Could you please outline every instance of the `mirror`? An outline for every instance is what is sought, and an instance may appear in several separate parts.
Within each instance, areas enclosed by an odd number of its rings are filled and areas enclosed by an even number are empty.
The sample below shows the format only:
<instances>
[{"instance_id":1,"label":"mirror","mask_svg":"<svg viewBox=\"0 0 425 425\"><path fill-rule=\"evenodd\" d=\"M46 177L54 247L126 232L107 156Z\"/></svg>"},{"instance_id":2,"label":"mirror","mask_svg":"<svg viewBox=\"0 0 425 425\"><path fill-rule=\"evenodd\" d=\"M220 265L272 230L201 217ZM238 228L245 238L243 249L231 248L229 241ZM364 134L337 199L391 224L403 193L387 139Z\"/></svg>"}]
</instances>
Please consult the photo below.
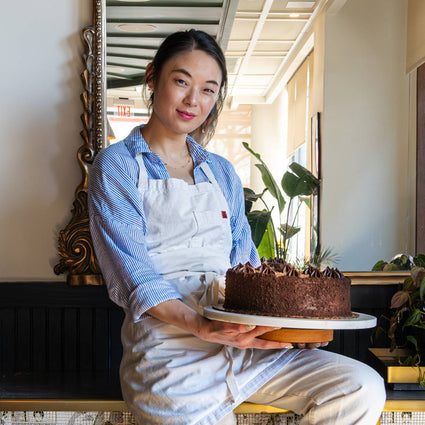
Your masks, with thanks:
<instances>
[{"instance_id":1,"label":"mirror","mask_svg":"<svg viewBox=\"0 0 425 425\"><path fill-rule=\"evenodd\" d=\"M77 189L71 223L61 233L59 240L59 249L61 261L55 269L58 274L68 272L73 284L80 284L87 280L87 275L94 276L91 283L96 284L100 277L91 245L88 229L86 190L90 164L97 152L107 144L107 128L106 111L111 105L107 105L106 88L107 69L105 55L114 55L119 59L119 41L113 39L114 33L112 27L123 26L127 31L125 38L130 39L136 35L136 43L138 37L149 40L149 46L137 53L138 58L131 58L127 68L135 70L126 77L136 82L140 79L140 65L130 61L141 61L147 63L154 46L150 45L158 42L158 36L151 32L139 33L143 29L139 28L136 33L132 33L131 24L137 24L136 20L118 14L124 3L131 3L145 12L149 5L154 8L170 4L159 0L146 2L93 0L93 25L83 30L83 38L86 45L86 52L84 57L86 68L82 74L84 90L82 97L84 111L82 116L83 126L82 135L84 142L78 153L78 160L83 173L83 181ZM263 50L249 68L260 67L265 61L266 52L270 51L277 56L279 51L293 59L290 65L279 65L275 74L262 79L268 81L270 89L261 100L258 94L249 93L238 97L231 88L231 107L248 103L249 99L258 103L251 107L251 118L262 106L266 111L268 103L276 99L281 86L301 63L301 58L312 50L312 23L306 26L306 17L301 14L292 22L288 16L284 16L274 9L276 5L274 1L259 1L268 9L259 13L254 10L256 0L240 0L239 8L244 7L244 12L238 16L243 25L244 29L251 28L251 38L260 37L255 21L264 20L267 13L274 17L272 26L282 28L282 24L295 34L300 26L305 29L302 37L284 48L284 36L274 44L272 36L265 34L270 38L262 43ZM211 15L207 23L191 22L188 27L200 27L205 24L209 32L215 32L226 46L230 41L230 29L224 24L236 16L236 1L223 1L218 15ZM328 6L327 17L331 30L342 23L333 22L333 17L346 6L350 6L351 1L343 0L327 1L318 0L314 2L294 2L311 8L316 4L312 14ZM120 80L127 78L122 75L118 62L109 61L108 89L120 90ZM164 36L167 32L173 32L177 29L165 21L157 23L158 17L145 15L144 15L145 31L150 30L145 26L156 25L161 27L160 36ZM235 76L233 84L239 82L242 87L261 85L261 79L246 72L242 77ZM376 257L367 264L358 263L348 270L369 270L374 261L378 261L385 250L377 246ZM341 128L331 128L325 124L322 136L328 142L332 135L330 131L349 137ZM324 35L316 31L314 45L317 51L324 47L324 42L329 42ZM323 94L313 99L312 111L320 111L323 106ZM316 78L321 66L326 65L335 71L339 68L335 63L329 62L317 65L311 78ZM242 37L232 46L233 52L246 47L247 40ZM236 54L229 56L228 65L234 69L241 64ZM332 155L325 151L324 178L328 177L328 168ZM329 211L333 221L340 208L320 212L323 217ZM402 122L395 131L408 125L407 110ZM325 75L322 81L329 85L333 80L340 80L332 74L332 81ZM117 14L106 23L109 8ZM356 120L359 110L350 116L354 126L358 124ZM336 52L332 59L348 57L341 52ZM362 190L351 186L349 190L358 195ZM182 8L179 1L179 8L190 16L190 8ZM105 30L112 31L111 39L105 40L106 34ZM362 50L352 52L358 60L361 56ZM355 98L356 92L347 92L346 96ZM403 108L408 109L409 105L403 97ZM325 227L321 232L325 240L327 231ZM355 169L348 161L347 170ZM347 107L346 117L350 115L351 108ZM362 6L367 7L369 2L361 1ZM361 243L354 248L361 252ZM337 50L339 47L331 43L331 47ZM343 217L347 220L352 218L349 214ZM177 26L184 27L184 22L179 22ZM347 161L343 156L336 160ZM366 49L367 45L366 41L361 47ZM355 33L358 29L347 28ZM380 75L382 69L377 71L376 76ZM357 49L357 45L346 47ZM208 3L200 0L195 3ZM318 91L326 89L320 86ZM337 99L339 93L333 93ZM353 176L353 185L357 181ZM325 114L333 111L324 110ZM411 248L404 243L403 247ZM337 90L337 84L332 89ZM324 28L319 25L319 30Z\"/></svg>"}]
</instances>

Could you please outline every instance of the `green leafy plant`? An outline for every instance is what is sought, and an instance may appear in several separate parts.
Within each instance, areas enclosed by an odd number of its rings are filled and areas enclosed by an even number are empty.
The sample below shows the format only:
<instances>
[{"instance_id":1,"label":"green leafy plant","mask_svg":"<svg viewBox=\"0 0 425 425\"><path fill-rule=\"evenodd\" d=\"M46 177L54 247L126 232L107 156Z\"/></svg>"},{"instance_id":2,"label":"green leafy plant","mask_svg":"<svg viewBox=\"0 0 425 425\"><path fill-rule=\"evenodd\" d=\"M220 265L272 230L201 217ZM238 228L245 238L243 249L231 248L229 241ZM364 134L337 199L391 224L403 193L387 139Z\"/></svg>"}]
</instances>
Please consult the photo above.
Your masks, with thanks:
<instances>
[{"instance_id":1,"label":"green leafy plant","mask_svg":"<svg viewBox=\"0 0 425 425\"><path fill-rule=\"evenodd\" d=\"M388 271L407 270L411 270L414 266L425 267L425 255L419 253L417 256L413 257L407 254L396 254L388 263L383 260L379 261L373 266L372 271Z\"/></svg>"},{"instance_id":2,"label":"green leafy plant","mask_svg":"<svg viewBox=\"0 0 425 425\"><path fill-rule=\"evenodd\" d=\"M381 270L401 270L410 267L410 275L406 277L395 294L392 296L389 317L385 315L381 316L381 323L376 332L377 338L382 332L386 334L390 341L390 350L401 349L408 349L408 355L402 359L398 359L401 365L418 366L418 383L425 388L425 380L422 372L419 366L424 364L425 354L425 256L421 254L415 257L411 257L401 254L389 262L385 263L378 262ZM398 268L396 269L385 267L386 264L395 264Z\"/></svg>"},{"instance_id":3,"label":"green leafy plant","mask_svg":"<svg viewBox=\"0 0 425 425\"><path fill-rule=\"evenodd\" d=\"M254 165L259 169L265 188L261 193L257 194L251 189L245 187L245 204L248 221L251 227L252 237L261 257L274 257L286 260L290 241L302 228L295 226L300 207L304 203L309 209L311 196L316 192L321 182L310 171L295 162L289 165L289 170L284 173L279 185L260 155L252 150L245 141L243 145L259 162ZM274 197L275 205L269 206L264 197L267 191ZM260 210L252 210L255 201L261 201L264 207ZM277 207L278 224L273 223L272 212Z\"/></svg>"}]
</instances>

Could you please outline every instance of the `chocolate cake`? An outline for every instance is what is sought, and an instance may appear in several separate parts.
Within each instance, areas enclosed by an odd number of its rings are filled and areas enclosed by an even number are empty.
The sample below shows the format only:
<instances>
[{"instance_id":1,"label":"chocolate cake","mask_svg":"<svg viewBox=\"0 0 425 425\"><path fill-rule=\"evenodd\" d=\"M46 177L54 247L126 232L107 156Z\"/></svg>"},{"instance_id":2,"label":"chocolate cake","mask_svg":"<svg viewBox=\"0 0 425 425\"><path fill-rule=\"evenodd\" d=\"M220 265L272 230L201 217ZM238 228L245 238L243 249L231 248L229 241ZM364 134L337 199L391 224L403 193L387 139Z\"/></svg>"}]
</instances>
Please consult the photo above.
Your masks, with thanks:
<instances>
[{"instance_id":1,"label":"chocolate cake","mask_svg":"<svg viewBox=\"0 0 425 425\"><path fill-rule=\"evenodd\" d=\"M225 302L223 306L224 310L246 314L263 315L281 317L298 317L331 319L352 317L350 297L350 289L351 281L336 269L327 268L322 271L310 266L302 272L281 260L265 260L258 268L254 268L250 263L244 265L240 264L226 272Z\"/></svg>"}]
</instances>

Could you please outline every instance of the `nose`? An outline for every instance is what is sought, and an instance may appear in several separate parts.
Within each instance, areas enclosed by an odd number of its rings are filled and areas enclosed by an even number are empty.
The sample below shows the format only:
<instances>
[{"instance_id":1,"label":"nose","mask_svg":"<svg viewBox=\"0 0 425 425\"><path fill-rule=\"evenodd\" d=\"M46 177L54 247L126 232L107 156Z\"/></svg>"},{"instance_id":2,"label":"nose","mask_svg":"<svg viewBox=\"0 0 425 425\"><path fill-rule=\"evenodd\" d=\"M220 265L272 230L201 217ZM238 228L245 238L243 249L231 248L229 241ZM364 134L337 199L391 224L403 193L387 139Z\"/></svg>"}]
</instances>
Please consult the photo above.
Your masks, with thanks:
<instances>
[{"instance_id":1,"label":"nose","mask_svg":"<svg viewBox=\"0 0 425 425\"><path fill-rule=\"evenodd\" d=\"M185 98L185 102L186 104L191 106L195 106L198 104L199 98L198 90L196 88L192 87L191 87L187 93Z\"/></svg>"}]
</instances>

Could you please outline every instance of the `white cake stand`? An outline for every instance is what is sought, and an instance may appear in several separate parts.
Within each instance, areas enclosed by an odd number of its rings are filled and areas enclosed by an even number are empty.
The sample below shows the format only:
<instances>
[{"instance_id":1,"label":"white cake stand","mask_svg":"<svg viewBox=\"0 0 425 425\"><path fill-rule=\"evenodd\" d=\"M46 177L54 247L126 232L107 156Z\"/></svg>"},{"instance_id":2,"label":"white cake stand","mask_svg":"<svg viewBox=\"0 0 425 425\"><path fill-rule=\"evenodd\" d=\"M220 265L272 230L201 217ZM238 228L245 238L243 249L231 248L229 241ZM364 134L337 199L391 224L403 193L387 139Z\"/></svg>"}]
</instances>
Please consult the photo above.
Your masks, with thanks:
<instances>
[{"instance_id":1,"label":"white cake stand","mask_svg":"<svg viewBox=\"0 0 425 425\"><path fill-rule=\"evenodd\" d=\"M253 315L225 311L221 305L217 306L210 306L204 307L203 312L204 317L214 320L250 325L280 328L264 334L260 338L271 340L296 343L323 342L328 342L333 340L333 330L350 330L372 328L376 326L377 321L376 317L361 313L353 313L353 317L340 319L291 318Z\"/></svg>"}]
</instances>

